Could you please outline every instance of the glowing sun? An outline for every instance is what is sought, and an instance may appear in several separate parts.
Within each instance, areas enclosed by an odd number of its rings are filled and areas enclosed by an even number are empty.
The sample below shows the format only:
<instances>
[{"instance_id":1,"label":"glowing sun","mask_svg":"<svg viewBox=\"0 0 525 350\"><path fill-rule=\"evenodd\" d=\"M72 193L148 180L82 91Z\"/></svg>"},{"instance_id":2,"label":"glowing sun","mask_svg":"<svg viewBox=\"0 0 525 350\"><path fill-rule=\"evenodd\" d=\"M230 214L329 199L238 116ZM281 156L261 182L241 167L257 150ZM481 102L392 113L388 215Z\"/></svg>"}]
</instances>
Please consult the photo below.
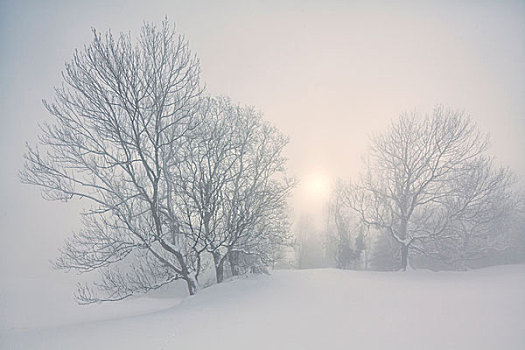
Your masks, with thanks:
<instances>
[{"instance_id":1,"label":"glowing sun","mask_svg":"<svg viewBox=\"0 0 525 350\"><path fill-rule=\"evenodd\" d=\"M303 183L304 188L306 193L310 198L315 199L325 199L329 197L330 191L330 180L325 174L321 173L311 173L304 178Z\"/></svg>"}]
</instances>

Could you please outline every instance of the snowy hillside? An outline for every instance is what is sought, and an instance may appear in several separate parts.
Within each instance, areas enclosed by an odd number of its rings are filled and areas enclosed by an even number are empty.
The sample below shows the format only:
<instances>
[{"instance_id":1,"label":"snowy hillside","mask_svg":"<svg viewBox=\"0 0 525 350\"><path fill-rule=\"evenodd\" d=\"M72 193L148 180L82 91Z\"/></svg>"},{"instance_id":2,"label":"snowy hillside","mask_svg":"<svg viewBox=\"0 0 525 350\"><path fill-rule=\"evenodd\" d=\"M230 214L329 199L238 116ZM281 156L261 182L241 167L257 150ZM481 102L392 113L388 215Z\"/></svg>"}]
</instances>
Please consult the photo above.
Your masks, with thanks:
<instances>
[{"instance_id":1,"label":"snowy hillside","mask_svg":"<svg viewBox=\"0 0 525 350\"><path fill-rule=\"evenodd\" d=\"M274 349L523 349L525 345L525 265L515 265L465 272L448 272L410 271L406 273L355 272L329 269L293 271L276 271L270 276L254 276L231 281L202 290L195 296L180 301L147 297L118 303L82 307L88 314L95 307L101 320L47 328L6 328L0 332L0 348L7 349ZM61 310L48 310L57 314Z\"/></svg>"}]
</instances>

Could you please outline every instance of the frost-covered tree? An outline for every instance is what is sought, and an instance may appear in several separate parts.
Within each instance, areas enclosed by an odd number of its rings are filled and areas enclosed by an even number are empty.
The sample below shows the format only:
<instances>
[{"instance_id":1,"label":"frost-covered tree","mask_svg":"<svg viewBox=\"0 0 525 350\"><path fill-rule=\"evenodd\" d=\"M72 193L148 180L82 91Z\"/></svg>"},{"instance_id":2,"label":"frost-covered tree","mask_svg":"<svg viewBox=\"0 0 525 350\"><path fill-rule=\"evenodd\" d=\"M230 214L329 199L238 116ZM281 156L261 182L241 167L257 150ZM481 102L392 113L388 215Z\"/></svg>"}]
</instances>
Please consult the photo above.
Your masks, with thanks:
<instances>
[{"instance_id":1,"label":"frost-covered tree","mask_svg":"<svg viewBox=\"0 0 525 350\"><path fill-rule=\"evenodd\" d=\"M326 266L326 262L323 243L322 236L311 217L303 214L297 221L294 229L295 237L295 253L297 268L302 269L317 268Z\"/></svg>"},{"instance_id":2,"label":"frost-covered tree","mask_svg":"<svg viewBox=\"0 0 525 350\"><path fill-rule=\"evenodd\" d=\"M218 283L223 280L224 264L229 263L233 274L248 270L262 270L271 263L277 248L287 242L287 199L293 184L286 176L285 159L281 154L288 140L251 108L234 105L226 98L203 97L199 81L199 63L189 50L187 42L165 20L160 28L147 24L143 28L137 44L133 44L129 34L114 38L110 32L103 36L95 31L93 41L82 50L76 52L71 62L66 65L63 87L56 89L56 101L44 104L54 118L54 122L43 126L39 147L27 149L25 168L20 175L23 182L40 186L47 199L58 200L82 199L91 201L93 207L85 213L84 228L68 239L56 266L65 269L76 269L83 272L100 270L103 278L92 286L80 284L77 297L81 303L117 300L154 289L178 279L186 281L189 293L194 295L206 253L212 256Z\"/></svg>"},{"instance_id":3,"label":"frost-covered tree","mask_svg":"<svg viewBox=\"0 0 525 350\"><path fill-rule=\"evenodd\" d=\"M485 155L488 145L488 137L480 132L475 124L463 113L437 106L431 115L421 117L415 113L405 114L391 124L387 131L372 138L365 171L359 180L348 187L346 193L346 201L359 215L362 222L390 235L398 243L401 259L400 268L406 270L410 253L419 254L434 254L433 244L451 245L464 252L467 246L472 247L486 244L477 240L480 231L487 231L505 211L506 200L510 195L511 174L507 169L496 167L491 159Z\"/></svg>"},{"instance_id":4,"label":"frost-covered tree","mask_svg":"<svg viewBox=\"0 0 525 350\"><path fill-rule=\"evenodd\" d=\"M253 265L263 265L269 263L272 251L285 242L287 229L286 203L292 184L285 175L285 159L281 154L288 140L276 129L263 121L262 116L251 108L234 105L227 98L206 98L199 113L200 123L192 132L187 134L186 139L181 146L181 151L184 155L184 160L171 178L178 194L176 203L179 217L180 227L194 243L199 269L202 253L208 253L212 256L217 282L223 282L225 264L229 263L233 275L238 274L241 268L246 269L248 262Z\"/></svg>"},{"instance_id":5,"label":"frost-covered tree","mask_svg":"<svg viewBox=\"0 0 525 350\"><path fill-rule=\"evenodd\" d=\"M326 244L325 251L328 260L333 262L337 268L344 269L355 269L366 268L366 240L364 226L360 224L359 219L345 203L343 182L337 181L329 202L327 216L327 221ZM361 257L365 258L365 264L361 265Z\"/></svg>"},{"instance_id":6,"label":"frost-covered tree","mask_svg":"<svg viewBox=\"0 0 525 350\"><path fill-rule=\"evenodd\" d=\"M400 269L401 262L399 244L388 231L384 230L375 232L373 243L371 247L370 258L370 267L372 270L385 271L395 271Z\"/></svg>"},{"instance_id":7,"label":"frost-covered tree","mask_svg":"<svg viewBox=\"0 0 525 350\"><path fill-rule=\"evenodd\" d=\"M426 256L440 260L459 268L464 268L474 261L482 259L495 252L503 252L513 245L509 232L514 221L520 210L518 200L511 190L515 181L507 169L495 169L490 159L481 156L465 173L463 177L456 179L452 192L456 194L446 202L450 211L456 214L450 220L442 236L438 236L431 240L423 240L420 245Z\"/></svg>"},{"instance_id":8,"label":"frost-covered tree","mask_svg":"<svg viewBox=\"0 0 525 350\"><path fill-rule=\"evenodd\" d=\"M136 44L128 33L115 37L109 32L103 35L93 29L93 40L81 50L77 50L63 72L63 85L57 89L53 103L43 103L53 118L52 122L42 126L39 147L27 147L25 168L20 175L22 182L40 186L46 199L66 201L75 198L91 201L92 207L85 214L84 228L68 239L56 264L60 268L84 271L100 270L103 278L92 287L83 285L79 289L78 300L84 303L121 299L138 292L148 291L178 279L186 281L190 295L195 293L195 256L191 243L179 228L179 223L174 211L175 193L170 177L182 160L179 148L179 140L196 127L194 117L200 106L199 63L188 47L187 41L165 21L160 27L145 23Z\"/></svg>"}]
</instances>

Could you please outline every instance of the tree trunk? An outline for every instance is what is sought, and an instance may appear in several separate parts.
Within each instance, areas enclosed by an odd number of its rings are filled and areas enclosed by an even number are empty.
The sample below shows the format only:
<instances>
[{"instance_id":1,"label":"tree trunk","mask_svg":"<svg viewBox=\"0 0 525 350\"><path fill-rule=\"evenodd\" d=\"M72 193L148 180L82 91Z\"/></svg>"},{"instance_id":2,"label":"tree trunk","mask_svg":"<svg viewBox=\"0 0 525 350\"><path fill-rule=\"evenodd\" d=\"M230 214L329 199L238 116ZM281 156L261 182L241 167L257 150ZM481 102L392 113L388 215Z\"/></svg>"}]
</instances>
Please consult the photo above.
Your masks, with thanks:
<instances>
[{"instance_id":1,"label":"tree trunk","mask_svg":"<svg viewBox=\"0 0 525 350\"><path fill-rule=\"evenodd\" d=\"M367 271L368 269L368 249L365 249L364 252L364 270Z\"/></svg>"},{"instance_id":2,"label":"tree trunk","mask_svg":"<svg viewBox=\"0 0 525 350\"><path fill-rule=\"evenodd\" d=\"M239 274L239 252L230 252L228 255L232 276L238 276Z\"/></svg>"},{"instance_id":3,"label":"tree trunk","mask_svg":"<svg viewBox=\"0 0 525 350\"><path fill-rule=\"evenodd\" d=\"M408 263L408 246L406 243L408 224L408 218L404 216L401 218L400 233L400 238L404 240L401 244L401 269L402 271L406 271Z\"/></svg>"},{"instance_id":4,"label":"tree trunk","mask_svg":"<svg viewBox=\"0 0 525 350\"><path fill-rule=\"evenodd\" d=\"M176 252L173 252L177 259L181 267L181 278L186 281L189 294L192 295L196 294L197 288L197 283L195 278L192 273L191 274L189 270L183 255L179 252L175 251Z\"/></svg>"},{"instance_id":5,"label":"tree trunk","mask_svg":"<svg viewBox=\"0 0 525 350\"><path fill-rule=\"evenodd\" d=\"M222 283L224 279L224 258L221 259L220 254L218 253L213 253L214 265L215 266L216 278L217 283Z\"/></svg>"},{"instance_id":6,"label":"tree trunk","mask_svg":"<svg viewBox=\"0 0 525 350\"><path fill-rule=\"evenodd\" d=\"M401 247L401 269L402 271L406 271L408 263L408 246L404 244L402 244Z\"/></svg>"},{"instance_id":7,"label":"tree trunk","mask_svg":"<svg viewBox=\"0 0 525 350\"><path fill-rule=\"evenodd\" d=\"M189 277L187 277L183 279L186 281L189 294L189 295L193 295L195 294L197 290L197 286L196 282L193 278Z\"/></svg>"}]
</instances>

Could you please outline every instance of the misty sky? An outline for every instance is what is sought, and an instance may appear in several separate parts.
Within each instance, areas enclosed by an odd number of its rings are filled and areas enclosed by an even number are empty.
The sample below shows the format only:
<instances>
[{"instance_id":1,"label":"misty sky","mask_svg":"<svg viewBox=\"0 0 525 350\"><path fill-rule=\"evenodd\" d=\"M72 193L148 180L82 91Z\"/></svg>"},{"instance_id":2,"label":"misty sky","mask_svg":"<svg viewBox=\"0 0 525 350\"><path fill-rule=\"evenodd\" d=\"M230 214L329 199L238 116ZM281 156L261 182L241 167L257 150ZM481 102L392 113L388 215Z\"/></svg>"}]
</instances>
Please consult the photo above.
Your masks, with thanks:
<instances>
[{"instance_id":1,"label":"misty sky","mask_svg":"<svg viewBox=\"0 0 525 350\"><path fill-rule=\"evenodd\" d=\"M509 165L520 177L525 175L525 1L423 1L402 3L357 1L224 1L219 2L181 1L146 1L139 4L126 1L25 1L0 1L0 197L1 246L5 253L1 255L1 270L14 265L25 271L32 271L36 258L40 268L48 268L47 260L53 258L65 235L78 226L78 207L44 201L36 188L20 185L16 175L23 163L24 142L35 141L39 122L50 120L41 103L41 98L52 99L54 85L60 84L60 72L75 48L80 48L91 39L90 29L138 32L143 21L160 22L166 15L189 40L191 48L200 58L203 80L209 93L229 96L236 102L253 105L291 138L287 153L290 173L302 181L294 194L295 213L319 213L326 197L326 183L337 177L346 178L357 175L370 133L384 130L390 120L404 111L415 110L430 112L435 103L467 111L484 132L491 132L491 152L501 165Z\"/></svg>"}]
</instances>

